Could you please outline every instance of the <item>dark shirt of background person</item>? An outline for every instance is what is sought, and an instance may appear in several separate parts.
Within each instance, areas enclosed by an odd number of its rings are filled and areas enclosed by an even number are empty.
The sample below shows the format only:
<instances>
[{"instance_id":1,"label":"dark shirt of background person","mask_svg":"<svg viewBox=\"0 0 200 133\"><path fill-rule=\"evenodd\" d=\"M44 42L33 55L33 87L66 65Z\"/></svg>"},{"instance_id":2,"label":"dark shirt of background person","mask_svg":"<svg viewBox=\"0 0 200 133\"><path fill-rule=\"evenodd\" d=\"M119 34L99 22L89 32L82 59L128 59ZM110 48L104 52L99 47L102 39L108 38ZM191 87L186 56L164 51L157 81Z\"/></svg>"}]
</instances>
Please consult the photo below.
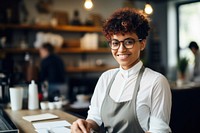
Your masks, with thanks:
<instances>
[{"instance_id":1,"label":"dark shirt of background person","mask_svg":"<svg viewBox=\"0 0 200 133\"><path fill-rule=\"evenodd\" d=\"M59 93L58 95L63 94L65 93L67 96L67 89L65 77L66 77L65 67L64 63L60 57L54 53L54 47L49 43L44 43L39 50L41 59L40 74L40 82L42 83L46 81L48 82L48 89L49 97L55 97L52 95Z\"/></svg>"},{"instance_id":2,"label":"dark shirt of background person","mask_svg":"<svg viewBox=\"0 0 200 133\"><path fill-rule=\"evenodd\" d=\"M49 82L47 83L56 83L54 84L60 83L64 83L65 81L65 67L63 62L60 57L55 54L54 53L54 48L51 44L47 43L45 43L40 49L40 55L42 59L41 64L41 73L40 78L42 83L43 82L46 80Z\"/></svg>"}]
</instances>

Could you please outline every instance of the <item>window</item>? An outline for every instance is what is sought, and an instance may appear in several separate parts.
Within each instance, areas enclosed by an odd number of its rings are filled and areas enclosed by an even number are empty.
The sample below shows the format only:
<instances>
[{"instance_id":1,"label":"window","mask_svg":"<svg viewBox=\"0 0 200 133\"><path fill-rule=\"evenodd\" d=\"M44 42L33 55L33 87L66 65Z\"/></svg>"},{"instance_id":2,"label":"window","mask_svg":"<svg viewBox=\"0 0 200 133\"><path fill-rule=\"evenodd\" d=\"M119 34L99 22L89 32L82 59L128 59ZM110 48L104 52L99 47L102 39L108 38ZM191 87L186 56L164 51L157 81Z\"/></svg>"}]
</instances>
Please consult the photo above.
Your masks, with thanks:
<instances>
[{"instance_id":1,"label":"window","mask_svg":"<svg viewBox=\"0 0 200 133\"><path fill-rule=\"evenodd\" d=\"M192 64L194 60L194 57L192 53L188 47L188 46L191 41L196 41L200 46L200 2L199 2L195 1L197 2L183 3L178 5L178 34L179 50L179 57L186 57L190 60L190 64Z\"/></svg>"}]
</instances>

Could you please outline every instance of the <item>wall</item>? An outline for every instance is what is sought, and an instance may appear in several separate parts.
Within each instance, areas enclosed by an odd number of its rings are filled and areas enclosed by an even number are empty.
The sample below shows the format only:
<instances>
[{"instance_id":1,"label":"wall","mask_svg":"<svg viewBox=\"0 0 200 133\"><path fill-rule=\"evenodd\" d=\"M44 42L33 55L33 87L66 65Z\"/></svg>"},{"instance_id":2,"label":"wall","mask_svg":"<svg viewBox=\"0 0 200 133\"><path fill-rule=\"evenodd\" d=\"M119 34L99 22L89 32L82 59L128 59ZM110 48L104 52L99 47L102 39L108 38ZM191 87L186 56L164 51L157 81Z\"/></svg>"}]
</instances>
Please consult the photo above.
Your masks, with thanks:
<instances>
[{"instance_id":1,"label":"wall","mask_svg":"<svg viewBox=\"0 0 200 133\"><path fill-rule=\"evenodd\" d=\"M83 6L84 2L84 0L54 0L53 2L52 10L60 10L68 12L69 16L70 21L71 20L73 16L73 11L77 8L80 12L81 21L84 23L90 13L97 13L101 14L103 18L107 18L114 10L121 7L125 4L125 0L93 0L94 4L94 8L93 9L89 11L85 10ZM161 65L165 67L164 69L167 71L168 61L167 55L168 55L167 51L168 47L167 46L168 42L167 35L167 3L165 2L152 3L154 2L151 3L154 9L154 13L150 17L152 20L152 24L156 26L157 30L158 31L161 44ZM50 15L39 15L34 7L37 1L38 0L31 0L33 1L28 0L24 0L28 10L30 14L29 17L29 22L36 18L43 18L44 16L48 19L52 18L51 17ZM137 0L133 2L132 1L132 6L137 7L135 8L143 9L144 7L145 2L142 2ZM148 43L147 45L147 50L148 48ZM148 54L148 49L147 52Z\"/></svg>"},{"instance_id":2,"label":"wall","mask_svg":"<svg viewBox=\"0 0 200 133\"><path fill-rule=\"evenodd\" d=\"M81 12L80 13L81 21L84 23L90 13L100 13L103 17L104 18L108 17L114 10L120 7L122 7L123 3L124 0L108 0L110 1L104 0L93 0L94 5L93 9L89 10L90 11L86 10L83 6L84 4L84 0L53 0L53 4L51 9L53 10L66 11L69 15L69 19L71 20L73 16L73 11L77 9ZM39 15L35 7L35 6L38 1L39 0L24 0L26 6L30 14L29 17L29 22L33 20L32 19L39 17L44 17L41 15ZM51 16L49 16L45 15L47 18Z\"/></svg>"}]
</instances>

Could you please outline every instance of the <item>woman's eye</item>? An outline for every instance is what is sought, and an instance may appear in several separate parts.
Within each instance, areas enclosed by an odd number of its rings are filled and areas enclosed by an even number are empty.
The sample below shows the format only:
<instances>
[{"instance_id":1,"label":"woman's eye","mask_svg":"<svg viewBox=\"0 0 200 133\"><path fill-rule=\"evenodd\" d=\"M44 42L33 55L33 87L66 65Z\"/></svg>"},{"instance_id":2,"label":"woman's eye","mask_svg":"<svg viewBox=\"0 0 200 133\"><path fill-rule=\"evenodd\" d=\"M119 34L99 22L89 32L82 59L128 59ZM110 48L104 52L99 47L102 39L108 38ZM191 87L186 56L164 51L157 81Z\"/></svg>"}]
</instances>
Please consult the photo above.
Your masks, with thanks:
<instances>
[{"instance_id":1,"label":"woman's eye","mask_svg":"<svg viewBox=\"0 0 200 133\"><path fill-rule=\"evenodd\" d=\"M119 42L112 42L113 47L114 46L118 46L119 44Z\"/></svg>"},{"instance_id":2,"label":"woman's eye","mask_svg":"<svg viewBox=\"0 0 200 133\"><path fill-rule=\"evenodd\" d=\"M134 41L132 40L126 40L125 44L134 44Z\"/></svg>"}]
</instances>

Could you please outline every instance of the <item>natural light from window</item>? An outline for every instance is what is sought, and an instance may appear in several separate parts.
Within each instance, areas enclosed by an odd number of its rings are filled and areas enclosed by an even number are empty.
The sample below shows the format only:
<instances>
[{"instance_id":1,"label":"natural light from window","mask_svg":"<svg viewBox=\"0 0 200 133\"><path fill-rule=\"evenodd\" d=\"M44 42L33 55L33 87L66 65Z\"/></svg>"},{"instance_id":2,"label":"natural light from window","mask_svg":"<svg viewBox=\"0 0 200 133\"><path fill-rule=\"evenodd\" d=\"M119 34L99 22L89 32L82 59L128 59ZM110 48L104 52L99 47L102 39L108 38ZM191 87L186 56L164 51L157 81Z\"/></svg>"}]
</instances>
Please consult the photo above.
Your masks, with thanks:
<instances>
[{"instance_id":1,"label":"natural light from window","mask_svg":"<svg viewBox=\"0 0 200 133\"><path fill-rule=\"evenodd\" d=\"M190 64L193 64L194 58L193 54L192 53L189 49L188 46L191 41L196 41L199 46L200 46L200 2L194 2L196 3L192 3L180 5L179 10L179 37L180 57L188 57L186 58L190 59Z\"/></svg>"}]
</instances>

